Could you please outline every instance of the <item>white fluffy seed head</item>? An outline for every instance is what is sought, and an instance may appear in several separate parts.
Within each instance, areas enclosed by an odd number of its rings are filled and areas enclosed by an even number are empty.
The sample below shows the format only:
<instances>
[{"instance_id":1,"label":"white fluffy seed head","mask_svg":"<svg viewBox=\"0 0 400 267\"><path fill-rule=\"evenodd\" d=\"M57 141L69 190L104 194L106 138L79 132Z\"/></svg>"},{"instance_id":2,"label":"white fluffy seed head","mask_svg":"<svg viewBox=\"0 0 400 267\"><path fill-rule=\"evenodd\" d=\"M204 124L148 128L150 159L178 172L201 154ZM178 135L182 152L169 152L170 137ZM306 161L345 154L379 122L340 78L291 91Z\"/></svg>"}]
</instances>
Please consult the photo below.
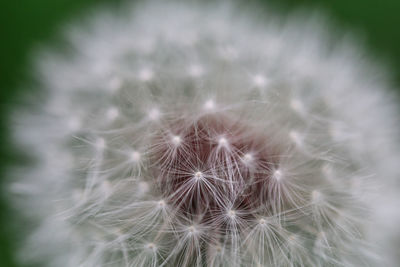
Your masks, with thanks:
<instances>
[{"instance_id":1,"label":"white fluffy seed head","mask_svg":"<svg viewBox=\"0 0 400 267\"><path fill-rule=\"evenodd\" d=\"M396 266L398 255L392 250L397 239L397 226L400 221L398 177L399 147L394 141L398 134L396 127L398 114L390 97L385 80L379 78L371 63L354 52L356 46L345 41L336 43L326 36L328 30L320 20L297 17L284 20L269 14L255 17L256 11L245 11L225 2L219 4L151 2L126 7L124 14L108 12L98 15L85 27L78 25L66 35L73 51L68 54L50 52L37 58L40 83L48 92L48 101L33 112L29 110L17 119L16 140L37 158L36 165L18 172L11 187L17 207L38 225L21 254L24 261L42 260L49 266L119 266L227 266L231 267L256 266ZM258 22L254 17L267 18Z\"/></svg>"}]
</instances>

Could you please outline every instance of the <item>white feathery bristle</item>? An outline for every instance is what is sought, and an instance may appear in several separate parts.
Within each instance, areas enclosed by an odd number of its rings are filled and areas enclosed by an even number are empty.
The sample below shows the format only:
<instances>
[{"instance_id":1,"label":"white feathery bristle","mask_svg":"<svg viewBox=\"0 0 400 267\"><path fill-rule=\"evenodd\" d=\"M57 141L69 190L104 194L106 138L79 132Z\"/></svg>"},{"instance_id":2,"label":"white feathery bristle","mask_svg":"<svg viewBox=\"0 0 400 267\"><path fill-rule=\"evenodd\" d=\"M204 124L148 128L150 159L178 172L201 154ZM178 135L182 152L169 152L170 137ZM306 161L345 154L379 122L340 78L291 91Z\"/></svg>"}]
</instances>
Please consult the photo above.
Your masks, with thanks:
<instances>
[{"instance_id":1,"label":"white feathery bristle","mask_svg":"<svg viewBox=\"0 0 400 267\"><path fill-rule=\"evenodd\" d=\"M35 158L35 163L13 173L10 189L13 203L38 228L26 230L32 232L18 257L28 265L43 261L43 266L127 267L210 266L240 267L283 266L291 267L324 266L396 266L400 259L396 250L400 237L400 195L399 178L400 146L395 141L399 136L396 104L390 92L389 83L372 61L356 52L358 44L328 36L331 28L319 17L299 15L281 17L223 1L219 4L196 1L189 3L171 0L127 4L121 13L108 10L94 12L91 21L68 28L65 41L73 48L45 51L36 57L38 82L48 94L45 102L37 103L37 109L27 108L16 117L15 140Z\"/></svg>"}]
</instances>

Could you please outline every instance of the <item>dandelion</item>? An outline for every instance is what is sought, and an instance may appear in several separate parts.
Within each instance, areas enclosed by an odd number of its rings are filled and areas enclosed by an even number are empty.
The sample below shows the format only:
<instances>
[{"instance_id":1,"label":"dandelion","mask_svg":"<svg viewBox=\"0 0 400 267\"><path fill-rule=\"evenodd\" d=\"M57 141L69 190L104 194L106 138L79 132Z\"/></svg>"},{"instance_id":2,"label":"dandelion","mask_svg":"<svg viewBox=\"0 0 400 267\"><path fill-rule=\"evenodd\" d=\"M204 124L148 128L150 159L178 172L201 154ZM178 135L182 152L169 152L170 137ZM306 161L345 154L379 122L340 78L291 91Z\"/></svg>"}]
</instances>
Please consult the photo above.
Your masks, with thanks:
<instances>
[{"instance_id":1,"label":"dandelion","mask_svg":"<svg viewBox=\"0 0 400 267\"><path fill-rule=\"evenodd\" d=\"M37 223L20 256L28 264L42 260L46 266L199 266L395 266L397 254L392 251L396 223L400 222L397 180L399 173L396 167L400 154L395 138L396 112L387 83L367 61L354 52L355 45L345 41L329 43L321 20L296 16L284 22L271 14L258 22L251 13L227 4L160 2L128 6L123 13L101 12L88 22L87 27L75 26L70 28L66 40L71 47L70 52L43 52L37 59L38 79L47 96L33 112L23 112L17 117L16 140L37 158L37 162L16 178L11 187L18 210Z\"/></svg>"}]
</instances>

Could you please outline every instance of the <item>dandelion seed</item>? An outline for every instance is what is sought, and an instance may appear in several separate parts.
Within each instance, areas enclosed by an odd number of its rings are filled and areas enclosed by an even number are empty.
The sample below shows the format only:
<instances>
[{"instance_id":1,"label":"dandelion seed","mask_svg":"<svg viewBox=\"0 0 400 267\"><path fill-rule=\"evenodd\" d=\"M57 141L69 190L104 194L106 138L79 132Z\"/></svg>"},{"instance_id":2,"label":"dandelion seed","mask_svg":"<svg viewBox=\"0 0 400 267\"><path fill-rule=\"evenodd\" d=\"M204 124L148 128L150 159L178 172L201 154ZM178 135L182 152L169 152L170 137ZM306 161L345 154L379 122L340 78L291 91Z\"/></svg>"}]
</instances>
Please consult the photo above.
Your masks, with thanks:
<instances>
[{"instance_id":1,"label":"dandelion seed","mask_svg":"<svg viewBox=\"0 0 400 267\"><path fill-rule=\"evenodd\" d=\"M102 185L102 190L104 194L105 198L106 198L111 195L111 192L112 188L111 183L107 180L103 182Z\"/></svg>"},{"instance_id":2,"label":"dandelion seed","mask_svg":"<svg viewBox=\"0 0 400 267\"><path fill-rule=\"evenodd\" d=\"M302 146L303 142L299 133L295 131L292 131L289 133L289 137L296 145L301 146Z\"/></svg>"},{"instance_id":3,"label":"dandelion seed","mask_svg":"<svg viewBox=\"0 0 400 267\"><path fill-rule=\"evenodd\" d=\"M292 109L300 114L304 114L305 112L304 105L297 99L292 99L290 102L290 106Z\"/></svg>"},{"instance_id":4,"label":"dandelion seed","mask_svg":"<svg viewBox=\"0 0 400 267\"><path fill-rule=\"evenodd\" d=\"M135 163L140 161L141 157L141 155L138 151L134 151L133 152L132 151L130 155L130 159L132 162L136 162Z\"/></svg>"},{"instance_id":5,"label":"dandelion seed","mask_svg":"<svg viewBox=\"0 0 400 267\"><path fill-rule=\"evenodd\" d=\"M277 169L279 170L275 170L273 173L273 177L276 181L280 181L281 180L283 175L281 170Z\"/></svg>"},{"instance_id":6,"label":"dandelion seed","mask_svg":"<svg viewBox=\"0 0 400 267\"><path fill-rule=\"evenodd\" d=\"M198 181L202 179L203 179L203 173L199 171L200 172L196 172L194 175L195 180Z\"/></svg>"},{"instance_id":7,"label":"dandelion seed","mask_svg":"<svg viewBox=\"0 0 400 267\"><path fill-rule=\"evenodd\" d=\"M214 101L210 99L211 100L207 100L204 105L204 109L209 110L213 110L215 107L215 103Z\"/></svg>"},{"instance_id":8,"label":"dandelion seed","mask_svg":"<svg viewBox=\"0 0 400 267\"><path fill-rule=\"evenodd\" d=\"M248 164L254 160L253 155L249 153L247 153L242 157L242 161L246 164Z\"/></svg>"},{"instance_id":9,"label":"dandelion seed","mask_svg":"<svg viewBox=\"0 0 400 267\"><path fill-rule=\"evenodd\" d=\"M192 77L196 78L202 76L204 72L203 68L199 65L190 65L188 70L188 74Z\"/></svg>"},{"instance_id":10,"label":"dandelion seed","mask_svg":"<svg viewBox=\"0 0 400 267\"><path fill-rule=\"evenodd\" d=\"M109 89L111 92L115 92L121 88L122 87L122 83L123 83L121 79L118 77L112 77L109 81L109 86L108 84Z\"/></svg>"},{"instance_id":11,"label":"dandelion seed","mask_svg":"<svg viewBox=\"0 0 400 267\"><path fill-rule=\"evenodd\" d=\"M172 140L172 142L175 146L179 146L181 144L182 140L180 136L173 136L171 142Z\"/></svg>"},{"instance_id":12,"label":"dandelion seed","mask_svg":"<svg viewBox=\"0 0 400 267\"><path fill-rule=\"evenodd\" d=\"M102 150L104 149L106 145L106 141L102 138L98 138L95 143L95 145L94 143L96 149L98 150Z\"/></svg>"},{"instance_id":13,"label":"dandelion seed","mask_svg":"<svg viewBox=\"0 0 400 267\"><path fill-rule=\"evenodd\" d=\"M139 80L144 81L142 82L147 82L151 80L152 80L152 79L154 75L153 71L150 69L144 69L140 70L140 71L138 75Z\"/></svg>"},{"instance_id":14,"label":"dandelion seed","mask_svg":"<svg viewBox=\"0 0 400 267\"><path fill-rule=\"evenodd\" d=\"M153 243L149 243L145 245L145 248L153 252L157 251L157 246Z\"/></svg>"},{"instance_id":15,"label":"dandelion seed","mask_svg":"<svg viewBox=\"0 0 400 267\"><path fill-rule=\"evenodd\" d=\"M322 200L322 193L320 191L314 190L313 190L311 194L313 203L320 203Z\"/></svg>"},{"instance_id":16,"label":"dandelion seed","mask_svg":"<svg viewBox=\"0 0 400 267\"><path fill-rule=\"evenodd\" d=\"M254 77L253 75L252 81L255 86L260 87L264 87L267 83L267 82L266 78L262 75L255 75Z\"/></svg>"},{"instance_id":17,"label":"dandelion seed","mask_svg":"<svg viewBox=\"0 0 400 267\"><path fill-rule=\"evenodd\" d=\"M81 127L81 120L80 122L79 118L73 117L68 120L68 128L73 132L74 132L78 131Z\"/></svg>"},{"instance_id":18,"label":"dandelion seed","mask_svg":"<svg viewBox=\"0 0 400 267\"><path fill-rule=\"evenodd\" d=\"M236 60L239 56L239 52L235 47L228 45L227 46L220 48L220 55L222 59L224 59L228 61L232 61Z\"/></svg>"},{"instance_id":19,"label":"dandelion seed","mask_svg":"<svg viewBox=\"0 0 400 267\"><path fill-rule=\"evenodd\" d=\"M221 147L226 147L224 148L228 147L228 143L229 144L226 138L222 137L218 139L218 146Z\"/></svg>"},{"instance_id":20,"label":"dandelion seed","mask_svg":"<svg viewBox=\"0 0 400 267\"><path fill-rule=\"evenodd\" d=\"M160 208L164 208L166 205L165 201L164 200L160 200L158 203L158 205Z\"/></svg>"},{"instance_id":21,"label":"dandelion seed","mask_svg":"<svg viewBox=\"0 0 400 267\"><path fill-rule=\"evenodd\" d=\"M150 119L151 120L156 121L154 120L158 120L161 115L160 111L156 108L154 108L150 110L148 115Z\"/></svg>"},{"instance_id":22,"label":"dandelion seed","mask_svg":"<svg viewBox=\"0 0 400 267\"><path fill-rule=\"evenodd\" d=\"M115 120L119 115L119 112L117 108L113 107L112 107L108 109L106 113L106 118L111 121Z\"/></svg>"},{"instance_id":23,"label":"dandelion seed","mask_svg":"<svg viewBox=\"0 0 400 267\"><path fill-rule=\"evenodd\" d=\"M193 226L189 226L188 229L189 233L194 235L194 233L195 235L198 231L195 226L191 225Z\"/></svg>"},{"instance_id":24,"label":"dandelion seed","mask_svg":"<svg viewBox=\"0 0 400 267\"><path fill-rule=\"evenodd\" d=\"M138 185L138 191L142 194L144 194L148 192L150 188L149 187L148 183L144 182L140 182Z\"/></svg>"},{"instance_id":25,"label":"dandelion seed","mask_svg":"<svg viewBox=\"0 0 400 267\"><path fill-rule=\"evenodd\" d=\"M234 219L236 216L236 211L232 210L228 210L227 213L228 217L232 219Z\"/></svg>"}]
</instances>

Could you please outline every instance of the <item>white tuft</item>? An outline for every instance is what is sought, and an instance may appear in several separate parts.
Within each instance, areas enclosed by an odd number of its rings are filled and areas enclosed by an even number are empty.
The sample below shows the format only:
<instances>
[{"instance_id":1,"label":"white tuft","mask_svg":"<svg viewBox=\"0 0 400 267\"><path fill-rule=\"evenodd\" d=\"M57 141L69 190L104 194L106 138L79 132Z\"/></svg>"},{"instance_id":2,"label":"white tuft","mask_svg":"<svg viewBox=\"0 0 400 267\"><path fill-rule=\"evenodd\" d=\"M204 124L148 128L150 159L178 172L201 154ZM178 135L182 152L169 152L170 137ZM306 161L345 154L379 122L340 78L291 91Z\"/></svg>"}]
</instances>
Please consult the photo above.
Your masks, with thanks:
<instances>
[{"instance_id":1,"label":"white tuft","mask_svg":"<svg viewBox=\"0 0 400 267\"><path fill-rule=\"evenodd\" d=\"M120 12L100 11L89 22L70 27L65 42L72 48L45 51L36 57L35 73L46 99L16 116L15 140L35 161L11 173L10 191L17 210L32 220L23 226L29 234L19 256L29 266L41 262L43 266L128 267L212 266L225 267L297 266L395 267L400 261L398 252L400 213L399 165L400 159L398 111L384 72L358 50L358 46L336 36L320 17L297 15L281 17L222 1L218 4L199 1L184 2L171 0L127 4Z\"/></svg>"}]
</instances>

